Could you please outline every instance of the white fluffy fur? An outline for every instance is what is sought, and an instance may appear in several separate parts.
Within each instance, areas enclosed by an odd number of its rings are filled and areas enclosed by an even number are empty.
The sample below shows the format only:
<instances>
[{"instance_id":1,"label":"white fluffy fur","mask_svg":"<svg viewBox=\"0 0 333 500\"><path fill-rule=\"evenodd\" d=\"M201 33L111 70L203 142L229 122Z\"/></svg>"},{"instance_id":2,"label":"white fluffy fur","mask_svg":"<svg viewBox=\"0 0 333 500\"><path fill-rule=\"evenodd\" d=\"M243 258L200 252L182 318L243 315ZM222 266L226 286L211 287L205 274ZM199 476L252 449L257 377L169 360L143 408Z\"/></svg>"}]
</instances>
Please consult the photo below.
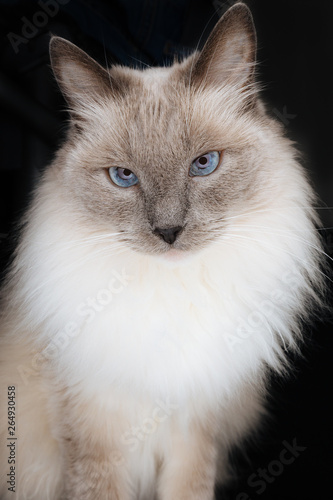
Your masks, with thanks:
<instances>
[{"instance_id":1,"label":"white fluffy fur","mask_svg":"<svg viewBox=\"0 0 333 500\"><path fill-rule=\"evenodd\" d=\"M232 405L236 408L226 420L221 419L221 434L228 427L227 444L237 441L251 423L239 409L238 394L245 392L253 407L245 410L255 418L260 412L260 381L266 364L279 371L284 356L283 347L293 345L298 326L294 311L304 312L307 304L303 299L309 290L308 273L317 280L317 241L315 231L305 209L309 204L309 190L292 158L288 164L276 167L289 172L277 200L271 199L269 206L230 217L227 234L204 251L172 262L164 257L145 256L130 251L102 253L98 259L98 240L89 243L90 234L71 220L71 207L61 204L48 179L41 188L16 261L17 280L8 318L8 331L13 323L19 348L2 347L3 364L1 386L4 392L7 385L17 385L19 455L18 498L58 499L56 485L60 480L61 456L56 440L57 424L53 424L52 402L42 396L64 385L74 405L78 394L86 404L97 427L105 424L95 408L116 409L124 416L124 433L153 415L162 400L169 409L166 418L141 442L139 450L131 451L124 440L124 451L131 466L131 482L140 483L143 492L150 491L154 472L151 450L162 449L163 455L168 453L168 428L175 425L185 431L190 414L206 417L208 412L224 415ZM113 294L111 303L96 311L91 322L76 309L89 298L101 298L115 272L131 277L113 284L122 291ZM32 342L42 356L32 359L23 348ZM1 470L6 470L4 438L2 433L1 450ZM79 327L79 334L68 333L72 321ZM53 389L43 371L58 380ZM12 497L5 490L3 477L1 491L3 500ZM48 359L46 367L41 362Z\"/></svg>"},{"instance_id":2,"label":"white fluffy fur","mask_svg":"<svg viewBox=\"0 0 333 500\"><path fill-rule=\"evenodd\" d=\"M264 383L268 368L282 372L285 366L285 350L296 348L301 337L300 320L307 315L321 281L320 260L321 249L314 224L313 195L304 174L295 159L293 149L273 121L241 113L240 100L249 97L226 86L218 89L204 88L191 110L192 96L189 89L187 127L204 115L207 121L221 108L220 122L224 137L233 136L235 148L238 138L256 147L248 150L258 158L261 174L258 179L265 179L261 191L242 209L231 208L225 219L225 229L215 241L196 253L141 254L130 249L115 236L106 237L97 220L96 225L77 217L76 206L57 178L57 164L47 171L36 193L8 281L2 292L4 309L1 319L0 384L2 397L0 419L0 500L14 498L7 488L7 410L4 402L8 386L16 386L17 416L17 500L61 500L67 450L61 444L68 424L86 429L86 440L79 445L88 452L91 436L97 436L102 443L118 441L105 467L105 475L115 471L123 478L128 499L154 500L157 463L170 460L176 446L178 461L183 454L177 436L189 443L193 437L193 424L219 430L220 454L217 473L222 481L227 477L227 451L253 429L263 412ZM110 112L107 100L89 107L88 99L80 114L91 120L91 112L108 126L112 140L117 141L111 118L118 120L116 107ZM181 70L177 67L136 73L157 95L170 73ZM80 164L80 142L63 152L64 170ZM177 462L161 477L158 488L171 492L173 471L186 464L189 457L183 456L182 464ZM105 131L96 124L89 140L99 152ZM62 408L66 402L77 420L68 423L68 415ZM127 70L118 70L124 76Z\"/></svg>"}]
</instances>

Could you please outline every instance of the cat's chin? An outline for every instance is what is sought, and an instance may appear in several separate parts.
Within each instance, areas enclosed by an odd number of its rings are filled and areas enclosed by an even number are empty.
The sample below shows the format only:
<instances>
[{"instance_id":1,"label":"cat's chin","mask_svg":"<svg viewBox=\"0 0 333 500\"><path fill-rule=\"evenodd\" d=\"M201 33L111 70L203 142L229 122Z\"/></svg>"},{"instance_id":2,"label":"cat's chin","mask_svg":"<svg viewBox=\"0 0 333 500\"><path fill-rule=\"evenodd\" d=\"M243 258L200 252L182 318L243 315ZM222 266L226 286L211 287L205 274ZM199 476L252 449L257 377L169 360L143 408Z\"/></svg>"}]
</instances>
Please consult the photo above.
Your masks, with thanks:
<instances>
[{"instance_id":1,"label":"cat's chin","mask_svg":"<svg viewBox=\"0 0 333 500\"><path fill-rule=\"evenodd\" d=\"M167 265L171 267L175 267L182 266L187 264L192 260L193 254L191 252L174 249L171 249L166 252L158 255L159 262L163 262Z\"/></svg>"},{"instance_id":2,"label":"cat's chin","mask_svg":"<svg viewBox=\"0 0 333 500\"><path fill-rule=\"evenodd\" d=\"M183 251L174 249L170 249L164 254L164 258L165 258L170 261L174 262L183 261L188 255L188 253Z\"/></svg>"}]
</instances>

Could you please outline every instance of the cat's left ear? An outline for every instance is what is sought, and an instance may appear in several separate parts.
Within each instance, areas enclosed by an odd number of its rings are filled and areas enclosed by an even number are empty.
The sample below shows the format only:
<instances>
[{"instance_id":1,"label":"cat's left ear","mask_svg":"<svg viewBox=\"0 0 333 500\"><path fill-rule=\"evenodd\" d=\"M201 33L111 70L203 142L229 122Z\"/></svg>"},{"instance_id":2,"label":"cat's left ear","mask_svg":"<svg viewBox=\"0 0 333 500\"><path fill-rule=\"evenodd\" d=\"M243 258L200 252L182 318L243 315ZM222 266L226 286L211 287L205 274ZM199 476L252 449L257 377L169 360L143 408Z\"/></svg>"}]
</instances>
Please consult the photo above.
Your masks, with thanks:
<instances>
[{"instance_id":1,"label":"cat's left ear","mask_svg":"<svg viewBox=\"0 0 333 500\"><path fill-rule=\"evenodd\" d=\"M215 26L197 59L192 69L191 81L204 86L222 87L225 83L230 83L240 88L252 83L254 79L254 72L256 56L256 34L252 16L248 7L242 3L237 3L227 11Z\"/></svg>"},{"instance_id":2,"label":"cat's left ear","mask_svg":"<svg viewBox=\"0 0 333 500\"><path fill-rule=\"evenodd\" d=\"M83 51L70 42L60 37L54 36L50 42L50 56L52 69L61 91L72 109L82 108L90 102L98 101L116 91L116 82L111 81L111 76L106 70Z\"/></svg>"}]
</instances>

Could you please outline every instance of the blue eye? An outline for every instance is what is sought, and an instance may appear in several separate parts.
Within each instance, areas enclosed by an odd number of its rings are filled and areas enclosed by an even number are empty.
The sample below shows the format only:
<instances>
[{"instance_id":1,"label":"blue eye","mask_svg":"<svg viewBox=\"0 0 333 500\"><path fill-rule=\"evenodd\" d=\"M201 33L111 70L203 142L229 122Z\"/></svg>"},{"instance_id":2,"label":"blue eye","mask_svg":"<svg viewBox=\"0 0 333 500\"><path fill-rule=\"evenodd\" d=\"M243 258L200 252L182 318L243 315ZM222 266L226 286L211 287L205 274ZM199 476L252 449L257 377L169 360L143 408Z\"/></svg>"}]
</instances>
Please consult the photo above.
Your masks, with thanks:
<instances>
[{"instance_id":1,"label":"blue eye","mask_svg":"<svg viewBox=\"0 0 333 500\"><path fill-rule=\"evenodd\" d=\"M124 187L129 187L134 185L138 183L138 179L134 173L130 170L126 168L116 167L113 167L109 168L109 174L111 179L117 186Z\"/></svg>"},{"instance_id":2,"label":"blue eye","mask_svg":"<svg viewBox=\"0 0 333 500\"><path fill-rule=\"evenodd\" d=\"M192 162L189 172L189 176L204 176L208 175L214 171L218 166L220 162L220 152L216 151L212 151L205 154L199 157Z\"/></svg>"}]
</instances>

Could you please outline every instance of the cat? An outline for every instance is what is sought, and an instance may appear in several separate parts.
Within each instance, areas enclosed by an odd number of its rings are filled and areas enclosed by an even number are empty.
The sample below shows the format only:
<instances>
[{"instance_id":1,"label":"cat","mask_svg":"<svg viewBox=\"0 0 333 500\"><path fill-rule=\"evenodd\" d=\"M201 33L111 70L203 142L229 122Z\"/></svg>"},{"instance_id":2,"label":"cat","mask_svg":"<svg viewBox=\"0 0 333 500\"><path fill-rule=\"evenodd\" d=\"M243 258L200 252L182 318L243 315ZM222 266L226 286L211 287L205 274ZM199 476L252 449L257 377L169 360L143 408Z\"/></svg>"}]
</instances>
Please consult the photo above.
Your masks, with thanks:
<instances>
[{"instance_id":1,"label":"cat","mask_svg":"<svg viewBox=\"0 0 333 500\"><path fill-rule=\"evenodd\" d=\"M288 373L287 351L297 350L302 340L302 324L315 304L320 304L323 283L321 270L322 248L316 229L315 196L291 140L286 138L281 125L267 113L255 75L256 36L251 13L245 4L237 3L218 21L202 50L169 67L136 69L116 66L106 70L76 46L60 37L51 38L50 51L53 73L68 103L71 117L67 138L40 181L22 223L20 240L1 291L1 393L8 403L1 408L1 499L8 500L15 488L16 499L53 500L213 500L215 485L229 479L228 452L255 432L266 411L267 380L271 372Z\"/></svg>"}]
</instances>

